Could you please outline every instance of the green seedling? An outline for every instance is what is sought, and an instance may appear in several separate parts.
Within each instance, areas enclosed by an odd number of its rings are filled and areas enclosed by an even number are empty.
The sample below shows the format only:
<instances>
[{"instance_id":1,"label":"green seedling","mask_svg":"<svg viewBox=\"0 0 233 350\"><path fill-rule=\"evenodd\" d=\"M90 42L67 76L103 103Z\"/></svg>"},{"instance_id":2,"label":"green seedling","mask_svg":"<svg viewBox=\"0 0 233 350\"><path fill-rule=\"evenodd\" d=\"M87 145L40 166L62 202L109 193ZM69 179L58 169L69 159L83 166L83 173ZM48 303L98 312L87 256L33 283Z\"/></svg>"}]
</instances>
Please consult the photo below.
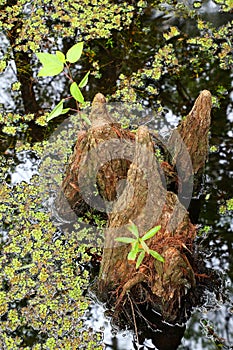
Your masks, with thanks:
<instances>
[{"instance_id":1,"label":"green seedling","mask_svg":"<svg viewBox=\"0 0 233 350\"><path fill-rule=\"evenodd\" d=\"M74 111L79 111L79 104L84 104L84 97L81 91L81 89L87 85L90 72L89 70L78 85L75 81L74 82L70 68L71 64L76 63L80 59L83 49L83 42L79 42L71 47L67 52L65 56L62 51L56 51L56 54L44 53L37 53L36 55L39 60L43 66L38 74L39 77L50 76L55 76L63 72L67 77L71 83L70 88L71 97L67 98L74 98L78 109ZM55 118L60 115L67 113L71 108L64 108L64 103L65 99L62 99L55 107L50 113L47 117L47 122ZM90 121L86 116L84 121L91 125Z\"/></svg>"},{"instance_id":2,"label":"green seedling","mask_svg":"<svg viewBox=\"0 0 233 350\"><path fill-rule=\"evenodd\" d=\"M164 262L164 258L157 252L149 248L145 241L151 238L161 229L160 225L154 227L147 232L141 237L140 237L139 233L138 228L131 220L130 223L127 228L135 237L136 238L126 237L117 237L115 240L122 243L131 244L131 249L129 253L128 254L128 260L132 260L135 261L137 257L136 266L137 270L140 266L146 254L153 256L156 259L162 262Z\"/></svg>"}]
</instances>

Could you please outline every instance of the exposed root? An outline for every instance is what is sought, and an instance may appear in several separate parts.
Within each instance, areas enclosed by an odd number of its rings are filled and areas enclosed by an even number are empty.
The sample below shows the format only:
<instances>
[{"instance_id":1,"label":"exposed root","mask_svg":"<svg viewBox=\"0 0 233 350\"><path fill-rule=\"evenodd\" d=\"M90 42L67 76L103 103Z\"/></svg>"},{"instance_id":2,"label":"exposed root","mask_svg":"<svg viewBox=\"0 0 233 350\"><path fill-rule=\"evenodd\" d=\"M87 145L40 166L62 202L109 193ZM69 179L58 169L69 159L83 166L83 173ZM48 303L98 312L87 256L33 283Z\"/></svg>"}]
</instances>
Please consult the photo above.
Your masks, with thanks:
<instances>
[{"instance_id":1,"label":"exposed root","mask_svg":"<svg viewBox=\"0 0 233 350\"><path fill-rule=\"evenodd\" d=\"M125 296L125 295L131 288L137 284L146 280L146 276L143 274L139 272L131 279L124 284L122 288L122 291L118 299L117 300L116 304L116 308L117 310L122 302L122 301Z\"/></svg>"},{"instance_id":2,"label":"exposed root","mask_svg":"<svg viewBox=\"0 0 233 350\"><path fill-rule=\"evenodd\" d=\"M134 310L133 304L131 299L129 295L129 294L128 292L128 297L131 307L132 314L133 318L135 333L137 341L138 345L139 343L139 341L137 327L136 320Z\"/></svg>"}]
</instances>

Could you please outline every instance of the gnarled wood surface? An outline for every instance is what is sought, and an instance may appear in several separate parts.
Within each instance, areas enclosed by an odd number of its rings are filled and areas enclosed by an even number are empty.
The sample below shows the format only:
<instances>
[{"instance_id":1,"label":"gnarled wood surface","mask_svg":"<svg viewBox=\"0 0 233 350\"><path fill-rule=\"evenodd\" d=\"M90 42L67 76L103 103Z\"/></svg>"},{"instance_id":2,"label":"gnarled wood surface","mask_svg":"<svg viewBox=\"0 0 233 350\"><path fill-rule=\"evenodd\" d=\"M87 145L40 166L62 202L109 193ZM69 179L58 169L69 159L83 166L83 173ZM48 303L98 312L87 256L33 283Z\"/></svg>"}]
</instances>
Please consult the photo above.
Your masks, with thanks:
<instances>
[{"instance_id":1,"label":"gnarled wood surface","mask_svg":"<svg viewBox=\"0 0 233 350\"><path fill-rule=\"evenodd\" d=\"M92 124L88 131L80 132L62 187L63 193L71 208L66 209L83 215L88 208L93 208L100 212L107 212L108 222L98 283L98 289L100 297L107 299L114 294L114 304L120 311L126 304L127 300L126 296L129 290L136 303L147 303L160 312L166 320L175 321L179 318L184 300L191 289L195 287L195 273L192 266L193 243L196 233L196 228L191 222L187 210L180 202L177 194L167 190L162 177L163 171L168 176L175 173L177 167L181 168L181 172L177 174L178 180L186 184L192 181L192 176L202 171L208 152L208 132L210 123L211 95L208 90L203 90L196 101L192 110L172 134L169 141L169 151L172 155L171 164L159 164L154 154L155 145L151 138L149 130L144 126L139 127L136 136L128 130L123 130L119 124L114 122L108 112L106 106L106 100L102 94L97 94L93 101L90 117ZM138 227L140 235L144 235L148 230L157 225L161 225L161 230L147 242L150 248L160 253L165 259L164 263L159 262L149 255L145 257L140 267L136 271L135 264L126 259L130 249L129 245L116 244L115 238L119 236L130 236L127 226L131 219ZM182 156L188 153L189 157ZM187 166L189 170L186 175Z\"/></svg>"}]
</instances>

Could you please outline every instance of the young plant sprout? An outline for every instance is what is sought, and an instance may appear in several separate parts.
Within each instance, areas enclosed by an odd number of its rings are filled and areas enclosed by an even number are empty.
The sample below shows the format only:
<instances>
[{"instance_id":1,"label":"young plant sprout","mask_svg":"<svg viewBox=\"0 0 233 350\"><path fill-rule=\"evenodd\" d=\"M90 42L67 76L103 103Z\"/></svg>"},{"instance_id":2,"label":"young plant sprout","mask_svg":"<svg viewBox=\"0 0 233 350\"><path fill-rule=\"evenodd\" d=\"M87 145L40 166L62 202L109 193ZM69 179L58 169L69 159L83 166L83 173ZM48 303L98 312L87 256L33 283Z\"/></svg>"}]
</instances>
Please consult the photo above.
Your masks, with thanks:
<instances>
[{"instance_id":1,"label":"young plant sprout","mask_svg":"<svg viewBox=\"0 0 233 350\"><path fill-rule=\"evenodd\" d=\"M75 99L77 107L77 112L79 104L84 103L84 98L81 89L87 85L90 72L89 70L78 85L75 81L74 82L70 69L70 65L77 62L80 58L83 50L83 42L79 42L70 48L65 55L60 51L56 51L56 54L44 53L37 53L36 55L39 60L43 66L39 72L37 76L54 76L59 74L64 71L64 73L71 82L70 89L71 96ZM65 99L62 99L55 107L50 113L47 117L47 122L62 114L66 113L71 109L63 107ZM81 116L87 124L91 125L90 121L87 117Z\"/></svg>"},{"instance_id":2,"label":"young plant sprout","mask_svg":"<svg viewBox=\"0 0 233 350\"><path fill-rule=\"evenodd\" d=\"M151 238L161 229L160 225L154 227L148 231L141 237L140 238L138 228L130 219L130 224L128 225L128 229L135 237L136 238L126 237L117 237L115 240L119 242L130 244L131 244L131 249L129 253L128 254L128 260L132 260L135 261L137 257L136 266L137 270L140 266L146 254L153 256L156 259L162 262L164 262L164 258L157 252L149 248L145 241Z\"/></svg>"}]
</instances>

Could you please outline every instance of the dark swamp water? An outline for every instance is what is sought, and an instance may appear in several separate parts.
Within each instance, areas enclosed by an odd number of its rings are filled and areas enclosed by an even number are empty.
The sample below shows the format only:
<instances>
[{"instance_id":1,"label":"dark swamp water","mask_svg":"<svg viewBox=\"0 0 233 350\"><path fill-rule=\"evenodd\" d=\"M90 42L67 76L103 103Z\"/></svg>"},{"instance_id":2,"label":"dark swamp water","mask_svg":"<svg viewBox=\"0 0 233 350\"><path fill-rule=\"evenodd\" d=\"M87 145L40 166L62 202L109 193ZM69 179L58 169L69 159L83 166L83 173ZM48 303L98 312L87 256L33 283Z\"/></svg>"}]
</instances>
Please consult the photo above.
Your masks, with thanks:
<instances>
[{"instance_id":1,"label":"dark swamp water","mask_svg":"<svg viewBox=\"0 0 233 350\"><path fill-rule=\"evenodd\" d=\"M191 316L186 324L178 325L171 327L163 322L152 336L151 332L141 334L139 329L140 345L136 345L135 336L131 331L125 330L120 331L112 325L105 306L100 303L90 294L92 302L84 320L84 327L103 332L105 349L124 350L143 349L198 350L233 349L233 214L233 210L222 211L221 209L233 196L233 148L233 72L214 69L207 66L198 82L185 81L188 77L180 77L180 81L164 80L160 85L160 98L164 107L164 126L169 125L174 127L185 113L191 106L199 91L206 88L210 90L215 85L220 85L228 86L220 108L213 108L210 138L210 152L204 175L202 191L198 198L193 199L193 205L199 214L198 221L200 228L200 234L197 240L203 252L203 256L207 267L217 272L222 282L218 293L207 292L203 297L203 305L193 309ZM21 152L15 155L13 150L3 148L5 156L12 157L10 171L5 175L5 179L9 184L14 185L23 181L29 182L33 174L38 174L39 160L32 151ZM193 26L192 21L179 21L177 18L174 24L171 18L161 20L155 10L144 20L151 23L151 31L155 30L154 37L171 25L177 25L188 34L192 34ZM9 111L20 111L22 107L21 103L12 99L7 88L9 82L14 81L14 75L9 71L0 76L0 103ZM110 65L103 75L101 81L96 82L90 81L89 89L87 94L90 99L98 91L109 94L115 78ZM203 12L203 16L208 18L216 26L229 20L228 15L219 15L214 5L209 2ZM62 81L55 94L59 96L64 87ZM8 46L6 39L2 36L2 47ZM42 102L45 98L40 89L36 92L41 95ZM125 64L132 68L133 63L126 60ZM145 106L149 102L145 100Z\"/></svg>"}]
</instances>

